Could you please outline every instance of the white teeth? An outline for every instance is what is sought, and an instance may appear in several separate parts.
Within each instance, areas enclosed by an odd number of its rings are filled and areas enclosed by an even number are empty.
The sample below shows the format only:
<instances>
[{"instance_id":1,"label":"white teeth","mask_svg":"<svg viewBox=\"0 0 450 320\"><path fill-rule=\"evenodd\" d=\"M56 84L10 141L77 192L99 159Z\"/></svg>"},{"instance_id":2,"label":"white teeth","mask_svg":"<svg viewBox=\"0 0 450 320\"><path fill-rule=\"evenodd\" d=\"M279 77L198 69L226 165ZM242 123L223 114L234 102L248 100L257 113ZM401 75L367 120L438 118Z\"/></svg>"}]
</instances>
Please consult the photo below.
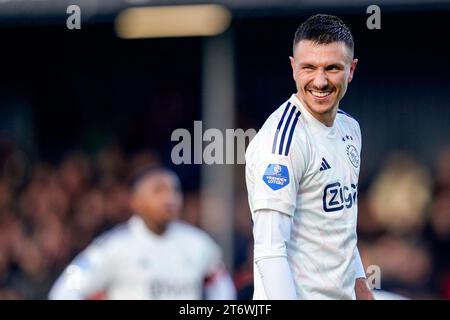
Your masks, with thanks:
<instances>
[{"instance_id":1,"label":"white teeth","mask_svg":"<svg viewBox=\"0 0 450 320\"><path fill-rule=\"evenodd\" d=\"M327 96L332 92L330 91L323 91L325 92L319 91L310 91L314 96L319 97L323 97Z\"/></svg>"}]
</instances>

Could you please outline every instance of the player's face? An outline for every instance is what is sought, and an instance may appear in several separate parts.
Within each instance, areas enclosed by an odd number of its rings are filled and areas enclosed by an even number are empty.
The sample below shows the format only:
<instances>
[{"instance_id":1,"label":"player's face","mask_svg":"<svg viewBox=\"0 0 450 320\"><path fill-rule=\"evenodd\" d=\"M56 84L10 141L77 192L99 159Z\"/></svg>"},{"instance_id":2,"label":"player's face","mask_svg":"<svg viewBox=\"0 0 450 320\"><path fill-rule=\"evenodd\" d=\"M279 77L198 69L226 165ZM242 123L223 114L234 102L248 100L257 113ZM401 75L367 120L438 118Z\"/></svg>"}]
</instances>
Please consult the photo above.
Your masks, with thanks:
<instances>
[{"instance_id":1,"label":"player's face","mask_svg":"<svg viewBox=\"0 0 450 320\"><path fill-rule=\"evenodd\" d=\"M339 104L346 91L348 83L352 80L354 71L357 63L357 59L353 59L353 54L344 42L335 42L328 44L317 44L312 41L306 40L302 40L295 46L294 57L290 57L293 74L297 89L297 96L305 107L319 120L325 119L331 115L333 120Z\"/></svg>"},{"instance_id":2,"label":"player's face","mask_svg":"<svg viewBox=\"0 0 450 320\"><path fill-rule=\"evenodd\" d=\"M178 178L170 172L161 171L161 172L154 173L143 179L136 188L133 197L132 205L135 212L141 216L146 221L158 227L163 227L178 217L182 207L182 195Z\"/></svg>"}]
</instances>

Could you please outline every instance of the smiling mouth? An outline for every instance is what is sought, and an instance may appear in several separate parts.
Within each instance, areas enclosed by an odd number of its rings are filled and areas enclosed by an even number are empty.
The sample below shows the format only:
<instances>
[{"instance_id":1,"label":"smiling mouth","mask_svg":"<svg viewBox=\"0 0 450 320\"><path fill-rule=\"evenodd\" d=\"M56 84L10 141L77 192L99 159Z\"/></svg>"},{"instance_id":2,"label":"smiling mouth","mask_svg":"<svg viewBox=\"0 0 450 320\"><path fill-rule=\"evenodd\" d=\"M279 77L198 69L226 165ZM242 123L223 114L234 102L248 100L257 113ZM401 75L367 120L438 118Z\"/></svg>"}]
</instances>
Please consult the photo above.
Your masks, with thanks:
<instances>
[{"instance_id":1,"label":"smiling mouth","mask_svg":"<svg viewBox=\"0 0 450 320\"><path fill-rule=\"evenodd\" d=\"M330 94L331 96L332 91L321 91L313 90L309 90L309 91L314 97L319 98L324 98L329 96Z\"/></svg>"}]
</instances>

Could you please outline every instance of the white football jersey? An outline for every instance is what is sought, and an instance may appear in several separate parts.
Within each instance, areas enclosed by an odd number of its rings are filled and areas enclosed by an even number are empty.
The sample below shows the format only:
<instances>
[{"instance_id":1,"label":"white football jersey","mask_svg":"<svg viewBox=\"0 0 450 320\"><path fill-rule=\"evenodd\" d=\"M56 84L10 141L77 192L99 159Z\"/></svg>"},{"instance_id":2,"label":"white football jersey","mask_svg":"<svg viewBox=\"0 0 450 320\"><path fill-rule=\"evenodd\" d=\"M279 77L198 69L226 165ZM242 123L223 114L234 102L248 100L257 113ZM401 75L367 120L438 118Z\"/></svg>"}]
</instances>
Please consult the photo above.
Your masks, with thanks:
<instances>
[{"instance_id":1,"label":"white football jersey","mask_svg":"<svg viewBox=\"0 0 450 320\"><path fill-rule=\"evenodd\" d=\"M103 290L107 299L201 299L205 278L219 268L223 267L220 247L204 232L183 222L172 222L162 236L154 235L146 226L143 220L137 216L133 216L130 220L99 237L79 255L74 260L66 269L55 284L49 295L50 299L82 299Z\"/></svg>"},{"instance_id":2,"label":"white football jersey","mask_svg":"<svg viewBox=\"0 0 450 320\"><path fill-rule=\"evenodd\" d=\"M355 275L354 261L357 239L356 231L357 219L357 193L360 164L361 134L358 122L342 110L338 110L333 126L328 128L309 113L294 94L268 118L258 133L250 143L246 152L246 180L249 200L252 216L262 209L276 210L293 217L290 241L287 245L287 258L293 273L298 299L353 299ZM254 299L265 299L266 297L258 270L255 265L254 270L255 284Z\"/></svg>"}]
</instances>

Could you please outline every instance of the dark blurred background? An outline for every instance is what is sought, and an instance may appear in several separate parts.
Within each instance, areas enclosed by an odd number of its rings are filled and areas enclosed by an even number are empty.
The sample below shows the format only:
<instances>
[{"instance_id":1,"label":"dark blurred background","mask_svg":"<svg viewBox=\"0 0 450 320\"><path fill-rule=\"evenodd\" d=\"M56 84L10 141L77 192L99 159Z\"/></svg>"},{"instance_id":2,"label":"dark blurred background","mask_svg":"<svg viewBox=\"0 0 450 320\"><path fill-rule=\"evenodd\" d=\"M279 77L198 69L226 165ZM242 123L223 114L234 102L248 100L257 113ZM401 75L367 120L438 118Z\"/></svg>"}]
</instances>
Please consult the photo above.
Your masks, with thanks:
<instances>
[{"instance_id":1,"label":"dark blurred background","mask_svg":"<svg viewBox=\"0 0 450 320\"><path fill-rule=\"evenodd\" d=\"M140 166L154 162L165 163L180 175L185 193L184 219L207 230L204 223L207 212L202 212L202 183L205 173L200 165L173 165L170 157L173 146L170 135L177 127L193 131L194 120L202 120L210 108L205 100L206 46L224 35L139 39L122 39L116 35L114 25L117 14L129 6L162 4L154 1L124 1L80 2L81 30L67 30L66 25L68 1L5 1L0 4L1 73L0 86L0 299L45 299L50 286L69 261L97 235L129 217L127 177ZM381 30L369 30L366 25L368 2L288 1L221 1L232 13L232 21L225 33L232 58L232 122L234 128L260 128L269 114L295 92L288 57L291 53L293 36L297 26L311 14L320 13L336 14L349 24L355 36L355 54L359 61L355 76L340 107L360 121L363 135L362 165L359 196L359 243L364 264L380 266L382 289L411 298L450 299L450 54L446 41L450 28L450 1L381 2ZM233 227L229 235L232 245L224 248L241 299L251 298L252 270L252 239L243 165L233 165L233 209L227 213ZM169 1L164 4L181 4L185 1ZM89 13L83 18L83 5Z\"/></svg>"}]
</instances>

